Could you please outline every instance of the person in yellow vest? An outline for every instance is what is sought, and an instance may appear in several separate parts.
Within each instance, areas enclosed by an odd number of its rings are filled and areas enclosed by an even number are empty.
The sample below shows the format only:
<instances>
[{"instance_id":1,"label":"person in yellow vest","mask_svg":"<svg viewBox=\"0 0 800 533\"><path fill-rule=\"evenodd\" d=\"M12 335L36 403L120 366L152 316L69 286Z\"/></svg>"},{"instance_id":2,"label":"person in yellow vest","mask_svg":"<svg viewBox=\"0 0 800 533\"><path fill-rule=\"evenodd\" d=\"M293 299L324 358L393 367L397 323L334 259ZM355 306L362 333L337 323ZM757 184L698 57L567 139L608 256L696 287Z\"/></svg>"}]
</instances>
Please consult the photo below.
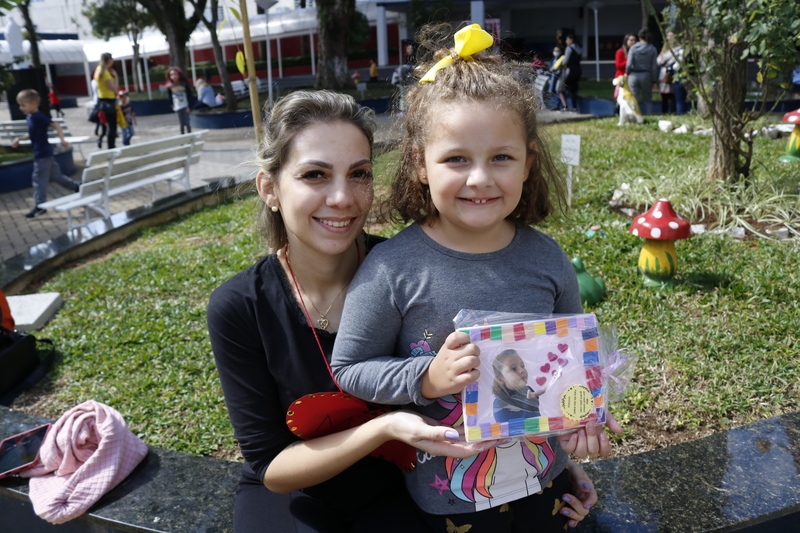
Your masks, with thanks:
<instances>
[{"instance_id":1,"label":"person in yellow vest","mask_svg":"<svg viewBox=\"0 0 800 533\"><path fill-rule=\"evenodd\" d=\"M114 61L110 53L102 53L99 64L95 70L93 78L97 82L98 106L98 110L103 112L107 121L107 147L110 149L115 148L115 142L117 135L117 131L116 96L119 89L119 84L117 72L113 67Z\"/></svg>"}]
</instances>

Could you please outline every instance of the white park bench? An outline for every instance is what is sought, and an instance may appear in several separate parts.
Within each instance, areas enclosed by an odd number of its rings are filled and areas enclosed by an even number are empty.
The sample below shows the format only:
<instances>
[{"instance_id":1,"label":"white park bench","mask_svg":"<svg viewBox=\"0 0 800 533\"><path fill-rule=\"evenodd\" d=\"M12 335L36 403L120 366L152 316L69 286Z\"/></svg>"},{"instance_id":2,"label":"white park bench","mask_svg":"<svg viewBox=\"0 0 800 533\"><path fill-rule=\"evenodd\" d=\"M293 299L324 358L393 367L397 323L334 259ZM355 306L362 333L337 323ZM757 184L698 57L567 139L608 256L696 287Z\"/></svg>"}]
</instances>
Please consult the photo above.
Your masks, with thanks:
<instances>
[{"instance_id":1,"label":"white park bench","mask_svg":"<svg viewBox=\"0 0 800 533\"><path fill-rule=\"evenodd\" d=\"M15 139L28 133L27 125L25 120L17 120L15 121L8 121L0 122L0 140L10 143ZM57 118L52 120L60 124L66 140L70 144L78 147L82 159L85 159L80 145L95 142L90 136L72 136L67 125L61 118ZM48 138L51 139L51 144L53 144L52 139L57 139L57 131L53 128L48 128ZM30 144L29 140L19 142L23 145Z\"/></svg>"},{"instance_id":2,"label":"white park bench","mask_svg":"<svg viewBox=\"0 0 800 533\"><path fill-rule=\"evenodd\" d=\"M208 130L195 132L124 147L93 152L89 156L86 167L83 171L79 191L38 205L44 209L53 208L67 213L69 230L89 224L92 212L106 220L110 219L109 198L146 186L152 186L153 201L164 195L159 195L155 185L166 182L169 187L168 195L172 193L172 183L177 183L187 191L191 189L190 178L190 165L197 163L204 144L203 140ZM72 215L72 209L84 208L85 223L74 223Z\"/></svg>"}]
</instances>

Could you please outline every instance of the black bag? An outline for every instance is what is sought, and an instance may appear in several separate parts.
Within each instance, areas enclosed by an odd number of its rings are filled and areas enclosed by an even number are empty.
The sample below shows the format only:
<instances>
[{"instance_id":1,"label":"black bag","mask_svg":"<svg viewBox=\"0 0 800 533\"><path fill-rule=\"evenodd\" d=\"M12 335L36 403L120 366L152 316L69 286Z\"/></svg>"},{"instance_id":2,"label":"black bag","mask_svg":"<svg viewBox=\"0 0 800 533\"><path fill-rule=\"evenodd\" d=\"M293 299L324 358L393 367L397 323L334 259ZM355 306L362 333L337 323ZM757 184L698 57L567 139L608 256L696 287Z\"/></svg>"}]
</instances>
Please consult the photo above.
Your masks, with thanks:
<instances>
[{"instance_id":1,"label":"black bag","mask_svg":"<svg viewBox=\"0 0 800 533\"><path fill-rule=\"evenodd\" d=\"M89 116L88 120L93 123L98 124L100 123L100 119L98 115L99 111L100 111L99 106L96 105L91 112Z\"/></svg>"},{"instance_id":2,"label":"black bag","mask_svg":"<svg viewBox=\"0 0 800 533\"><path fill-rule=\"evenodd\" d=\"M17 396L40 381L47 372L52 362L55 350L54 343L48 339L43 339L39 341L50 345L50 349L44 358L40 358L37 349L37 339L32 335L25 333L12 331L0 326L0 405L10 405Z\"/></svg>"}]
</instances>

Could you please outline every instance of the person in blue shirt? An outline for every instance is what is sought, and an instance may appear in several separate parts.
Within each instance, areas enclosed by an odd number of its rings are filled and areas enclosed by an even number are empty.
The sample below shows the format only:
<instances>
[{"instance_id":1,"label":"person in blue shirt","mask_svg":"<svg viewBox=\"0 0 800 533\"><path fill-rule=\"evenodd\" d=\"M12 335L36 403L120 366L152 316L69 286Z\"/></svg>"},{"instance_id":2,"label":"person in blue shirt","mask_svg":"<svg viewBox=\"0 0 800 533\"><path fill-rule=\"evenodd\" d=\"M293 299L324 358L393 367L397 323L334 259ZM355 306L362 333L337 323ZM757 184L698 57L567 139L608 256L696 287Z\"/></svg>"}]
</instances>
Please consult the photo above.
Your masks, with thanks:
<instances>
[{"instance_id":1,"label":"person in blue shirt","mask_svg":"<svg viewBox=\"0 0 800 533\"><path fill-rule=\"evenodd\" d=\"M75 192L79 190L79 183L62 174L61 170L54 158L54 151L48 140L48 128L52 125L57 132L62 146L69 147L60 124L53 121L50 117L39 111L39 106L41 99L38 93L32 89L26 89L18 93L16 100L21 111L26 114L28 133L15 139L12 144L15 149L21 140L30 140L33 147L34 159L32 181L34 192L34 208L24 216L28 218L33 218L46 214L46 209L38 207L46 201L46 195L49 182L53 180L69 190Z\"/></svg>"},{"instance_id":2,"label":"person in blue shirt","mask_svg":"<svg viewBox=\"0 0 800 533\"><path fill-rule=\"evenodd\" d=\"M538 398L545 390L535 391L528 385L528 373L525 367L525 363L516 351L512 349L507 349L498 354L492 364L495 376L491 392L496 396L493 407L496 422L507 422L512 419L525 418L532 418L540 416Z\"/></svg>"}]
</instances>

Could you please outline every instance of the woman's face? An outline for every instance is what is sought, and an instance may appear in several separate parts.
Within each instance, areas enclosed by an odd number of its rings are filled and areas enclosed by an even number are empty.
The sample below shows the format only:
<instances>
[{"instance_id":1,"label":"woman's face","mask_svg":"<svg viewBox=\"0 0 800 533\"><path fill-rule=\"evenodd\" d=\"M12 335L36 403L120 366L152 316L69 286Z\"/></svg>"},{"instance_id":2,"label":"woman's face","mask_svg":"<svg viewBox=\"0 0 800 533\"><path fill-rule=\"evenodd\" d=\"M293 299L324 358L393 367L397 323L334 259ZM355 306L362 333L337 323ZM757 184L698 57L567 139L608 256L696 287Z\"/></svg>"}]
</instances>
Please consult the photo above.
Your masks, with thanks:
<instances>
[{"instance_id":1,"label":"woman's face","mask_svg":"<svg viewBox=\"0 0 800 533\"><path fill-rule=\"evenodd\" d=\"M177 83L180 81L180 76L177 70L170 70L169 73L169 77L172 82Z\"/></svg>"},{"instance_id":2,"label":"woman's face","mask_svg":"<svg viewBox=\"0 0 800 533\"><path fill-rule=\"evenodd\" d=\"M276 180L270 180L261 172L258 177L257 186L261 197L268 207L278 206L286 228L289 245L296 253L301 249L329 255L344 253L361 232L373 200L372 165L368 139L359 128L348 122L312 123L295 136L287 159Z\"/></svg>"},{"instance_id":3,"label":"woman's face","mask_svg":"<svg viewBox=\"0 0 800 533\"><path fill-rule=\"evenodd\" d=\"M628 37L627 44L629 47L636 43L637 41L637 37L632 35Z\"/></svg>"}]
</instances>

